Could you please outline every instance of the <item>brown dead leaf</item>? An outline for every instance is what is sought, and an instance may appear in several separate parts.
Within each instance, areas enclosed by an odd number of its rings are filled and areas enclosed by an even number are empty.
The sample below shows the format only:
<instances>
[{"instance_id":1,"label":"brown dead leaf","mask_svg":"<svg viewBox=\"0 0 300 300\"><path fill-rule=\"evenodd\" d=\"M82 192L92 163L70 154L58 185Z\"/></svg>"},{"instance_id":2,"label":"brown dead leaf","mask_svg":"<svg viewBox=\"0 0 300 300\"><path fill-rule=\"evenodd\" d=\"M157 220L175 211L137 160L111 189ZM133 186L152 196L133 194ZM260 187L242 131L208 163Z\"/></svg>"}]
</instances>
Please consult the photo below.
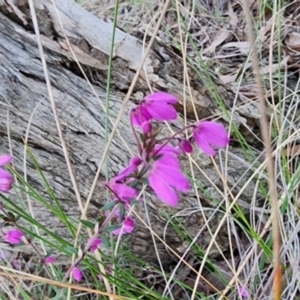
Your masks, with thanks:
<instances>
[{"instance_id":1,"label":"brown dead leaf","mask_svg":"<svg viewBox=\"0 0 300 300\"><path fill-rule=\"evenodd\" d=\"M203 51L202 54L208 53L212 53L215 52L216 47L218 46L226 40L231 34L229 31L225 30L220 30L215 36L215 37L210 46Z\"/></svg>"},{"instance_id":2,"label":"brown dead leaf","mask_svg":"<svg viewBox=\"0 0 300 300\"><path fill-rule=\"evenodd\" d=\"M287 150L287 156L290 157L294 157L298 155L300 155L300 145L294 145L290 147L288 145Z\"/></svg>"},{"instance_id":3,"label":"brown dead leaf","mask_svg":"<svg viewBox=\"0 0 300 300\"><path fill-rule=\"evenodd\" d=\"M288 48L294 51L299 52L300 50L300 33L294 32L292 32L288 34L285 40L286 43Z\"/></svg>"}]
</instances>

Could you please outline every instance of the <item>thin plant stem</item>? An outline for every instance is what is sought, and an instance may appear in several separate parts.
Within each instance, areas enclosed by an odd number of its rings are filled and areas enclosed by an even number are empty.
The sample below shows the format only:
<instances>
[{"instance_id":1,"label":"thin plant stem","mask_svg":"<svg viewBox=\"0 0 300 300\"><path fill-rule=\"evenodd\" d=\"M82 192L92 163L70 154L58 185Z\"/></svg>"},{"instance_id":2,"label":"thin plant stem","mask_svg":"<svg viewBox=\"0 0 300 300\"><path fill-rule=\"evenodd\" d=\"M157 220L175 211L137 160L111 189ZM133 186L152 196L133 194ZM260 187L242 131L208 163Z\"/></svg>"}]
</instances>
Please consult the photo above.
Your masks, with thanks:
<instances>
[{"instance_id":1,"label":"thin plant stem","mask_svg":"<svg viewBox=\"0 0 300 300\"><path fill-rule=\"evenodd\" d=\"M280 255L281 239L279 217L279 207L276 186L276 180L274 164L272 158L272 153L270 133L268 129L269 125L267 118L267 112L265 101L265 97L260 70L258 54L255 38L254 30L251 17L251 14L248 1L243 0L243 7L245 14L248 31L248 37L250 44L252 47L252 65L258 90L258 97L259 101L258 106L260 113L260 125L262 137L264 144L266 156L266 167L268 175L268 182L270 194L272 217L273 253L274 267L273 290L275 300L281 300L282 271L281 268Z\"/></svg>"}]
</instances>

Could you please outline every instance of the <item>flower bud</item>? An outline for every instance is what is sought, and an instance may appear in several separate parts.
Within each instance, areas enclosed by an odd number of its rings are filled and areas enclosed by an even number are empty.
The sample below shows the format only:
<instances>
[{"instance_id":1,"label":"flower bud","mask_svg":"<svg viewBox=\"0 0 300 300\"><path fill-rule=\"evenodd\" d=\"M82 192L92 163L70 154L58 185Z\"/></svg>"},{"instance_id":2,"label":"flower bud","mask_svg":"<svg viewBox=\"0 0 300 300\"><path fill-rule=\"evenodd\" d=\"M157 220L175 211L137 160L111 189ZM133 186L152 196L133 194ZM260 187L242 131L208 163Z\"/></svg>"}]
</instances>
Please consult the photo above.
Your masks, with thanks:
<instances>
[{"instance_id":1,"label":"flower bud","mask_svg":"<svg viewBox=\"0 0 300 300\"><path fill-rule=\"evenodd\" d=\"M6 233L5 238L6 241L11 244L19 244L22 240L23 235L24 235L21 231L16 229L11 229L13 230L10 230Z\"/></svg>"},{"instance_id":2,"label":"flower bud","mask_svg":"<svg viewBox=\"0 0 300 300\"><path fill-rule=\"evenodd\" d=\"M152 130L152 126L150 122L148 121L146 121L142 123L141 128L144 134L147 134L151 132Z\"/></svg>"},{"instance_id":3,"label":"flower bud","mask_svg":"<svg viewBox=\"0 0 300 300\"><path fill-rule=\"evenodd\" d=\"M79 282L82 280L82 274L81 270L77 267L74 267L72 271L72 274L75 280Z\"/></svg>"},{"instance_id":4,"label":"flower bud","mask_svg":"<svg viewBox=\"0 0 300 300\"><path fill-rule=\"evenodd\" d=\"M179 142L179 147L183 152L187 153L191 153L193 150L192 144L186 139L181 139Z\"/></svg>"}]
</instances>

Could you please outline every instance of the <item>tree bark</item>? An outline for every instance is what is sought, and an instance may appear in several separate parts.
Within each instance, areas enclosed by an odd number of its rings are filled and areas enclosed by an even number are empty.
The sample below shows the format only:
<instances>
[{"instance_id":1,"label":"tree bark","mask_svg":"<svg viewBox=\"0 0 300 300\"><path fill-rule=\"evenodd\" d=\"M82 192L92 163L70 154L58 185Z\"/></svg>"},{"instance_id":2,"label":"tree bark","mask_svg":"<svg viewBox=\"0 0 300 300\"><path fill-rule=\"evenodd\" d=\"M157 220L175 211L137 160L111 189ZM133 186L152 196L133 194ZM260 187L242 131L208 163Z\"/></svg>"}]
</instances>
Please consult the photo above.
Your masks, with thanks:
<instances>
[{"instance_id":1,"label":"tree bark","mask_svg":"<svg viewBox=\"0 0 300 300\"><path fill-rule=\"evenodd\" d=\"M82 199L86 200L95 174L103 153L105 136L105 101L109 54L112 35L112 26L98 19L70 0L56 0L56 9L50 0L34 0L53 93L69 154ZM0 1L0 139L1 153L13 151L15 169L23 175L25 165L28 180L45 198L50 200L39 175L29 158L25 156L24 139L28 131L28 144L45 176L51 185L59 201L67 215L78 220L81 215L68 172L57 132L49 99L39 52L27 1ZM196 72L189 68L192 94L184 94L182 58L172 48L164 47L157 40L146 61L133 93L125 115L111 146L109 154L109 172L111 176L118 173L128 163L130 156L128 149L135 149L135 145L128 121L128 111L149 92L147 79L155 90L162 90L176 95L180 101L179 110L183 111L184 97L188 100L185 105L190 120L195 119L191 98L193 97L199 119L214 115L219 112L218 107L208 91L199 80ZM203 229L198 239L204 249L210 241L210 236L197 202L192 193L182 197L180 204L176 209L171 210L149 193L147 193L147 206L153 230L178 252L182 252L186 248L173 230L168 226L164 235L166 220L160 212L165 208L171 215L179 214L192 235ZM142 43L137 39L117 29L115 39L110 100L110 116L113 123L120 110L123 100L135 73L142 60L144 51ZM136 254L150 262L157 261L150 232L139 221L135 232L130 238L130 244ZM66 235L65 226L38 203L31 198L35 218L62 236ZM87 215L92 218L99 218L99 210L105 203L105 192L100 181L105 179L105 173L103 169ZM229 163L228 184L238 192L237 177L248 168L233 158ZM210 159L196 152L194 155L204 172L208 173L219 187L223 186L212 166ZM219 82L216 83L227 107L231 105L234 98L233 93ZM227 230L225 225L221 233L216 240L224 252L229 247ZM212 188L210 183L198 169L196 176L203 184L205 189L210 192ZM96 92L96 96L78 66L68 44L66 36L79 63ZM166 262L170 259L168 252L160 242L158 248L162 259ZM216 213L209 225L212 230L216 228L221 215ZM215 205L202 198L203 204L212 209L207 211L207 216L211 216ZM143 219L147 221L144 205L137 210ZM245 203L252 197L251 185L245 197ZM233 149L237 156L242 157L241 151ZM184 123L181 118L173 127ZM216 247L210 253L217 255ZM185 212L192 209L192 215ZM245 181L250 174L245 174ZM220 195L214 192L219 200ZM182 162L188 166L187 160ZM16 195L15 200L21 201ZM109 130L113 129L110 123Z\"/></svg>"}]
</instances>

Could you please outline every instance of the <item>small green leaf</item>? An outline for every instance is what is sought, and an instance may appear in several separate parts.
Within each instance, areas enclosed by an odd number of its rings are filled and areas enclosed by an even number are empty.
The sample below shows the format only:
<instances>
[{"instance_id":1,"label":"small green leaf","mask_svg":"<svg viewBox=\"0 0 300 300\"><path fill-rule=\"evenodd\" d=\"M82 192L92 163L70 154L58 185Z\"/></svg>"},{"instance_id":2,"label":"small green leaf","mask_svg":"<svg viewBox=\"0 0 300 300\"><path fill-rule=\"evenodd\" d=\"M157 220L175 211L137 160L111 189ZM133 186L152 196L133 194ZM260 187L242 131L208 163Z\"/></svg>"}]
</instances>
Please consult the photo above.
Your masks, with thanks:
<instances>
[{"instance_id":1,"label":"small green leaf","mask_svg":"<svg viewBox=\"0 0 300 300\"><path fill-rule=\"evenodd\" d=\"M79 250L69 245L66 245L65 248L65 250L73 254L76 254L77 256L78 251Z\"/></svg>"},{"instance_id":2,"label":"small green leaf","mask_svg":"<svg viewBox=\"0 0 300 300\"><path fill-rule=\"evenodd\" d=\"M124 205L120 205L119 208L119 218L122 223L123 218L124 220L125 213L125 209Z\"/></svg>"},{"instance_id":3,"label":"small green leaf","mask_svg":"<svg viewBox=\"0 0 300 300\"><path fill-rule=\"evenodd\" d=\"M106 218L105 216L100 216L102 217L97 218L97 223L102 224Z\"/></svg>"},{"instance_id":4,"label":"small green leaf","mask_svg":"<svg viewBox=\"0 0 300 300\"><path fill-rule=\"evenodd\" d=\"M109 248L109 242L105 235L101 235L100 238L104 247L107 248Z\"/></svg>"},{"instance_id":5,"label":"small green leaf","mask_svg":"<svg viewBox=\"0 0 300 300\"><path fill-rule=\"evenodd\" d=\"M16 221L16 217L15 216L12 212L8 212L7 214L9 219L14 222Z\"/></svg>"},{"instance_id":6,"label":"small green leaf","mask_svg":"<svg viewBox=\"0 0 300 300\"><path fill-rule=\"evenodd\" d=\"M108 203L101 208L101 211L105 211L109 210L117 204L118 204L119 201L115 200L116 201L112 201Z\"/></svg>"},{"instance_id":7,"label":"small green leaf","mask_svg":"<svg viewBox=\"0 0 300 300\"><path fill-rule=\"evenodd\" d=\"M93 229L95 226L96 225L92 222L87 220L80 220L80 221L85 227Z\"/></svg>"},{"instance_id":8,"label":"small green leaf","mask_svg":"<svg viewBox=\"0 0 300 300\"><path fill-rule=\"evenodd\" d=\"M107 232L111 232L120 228L121 228L121 224L115 224L117 225L113 225L105 227L104 231Z\"/></svg>"}]
</instances>

